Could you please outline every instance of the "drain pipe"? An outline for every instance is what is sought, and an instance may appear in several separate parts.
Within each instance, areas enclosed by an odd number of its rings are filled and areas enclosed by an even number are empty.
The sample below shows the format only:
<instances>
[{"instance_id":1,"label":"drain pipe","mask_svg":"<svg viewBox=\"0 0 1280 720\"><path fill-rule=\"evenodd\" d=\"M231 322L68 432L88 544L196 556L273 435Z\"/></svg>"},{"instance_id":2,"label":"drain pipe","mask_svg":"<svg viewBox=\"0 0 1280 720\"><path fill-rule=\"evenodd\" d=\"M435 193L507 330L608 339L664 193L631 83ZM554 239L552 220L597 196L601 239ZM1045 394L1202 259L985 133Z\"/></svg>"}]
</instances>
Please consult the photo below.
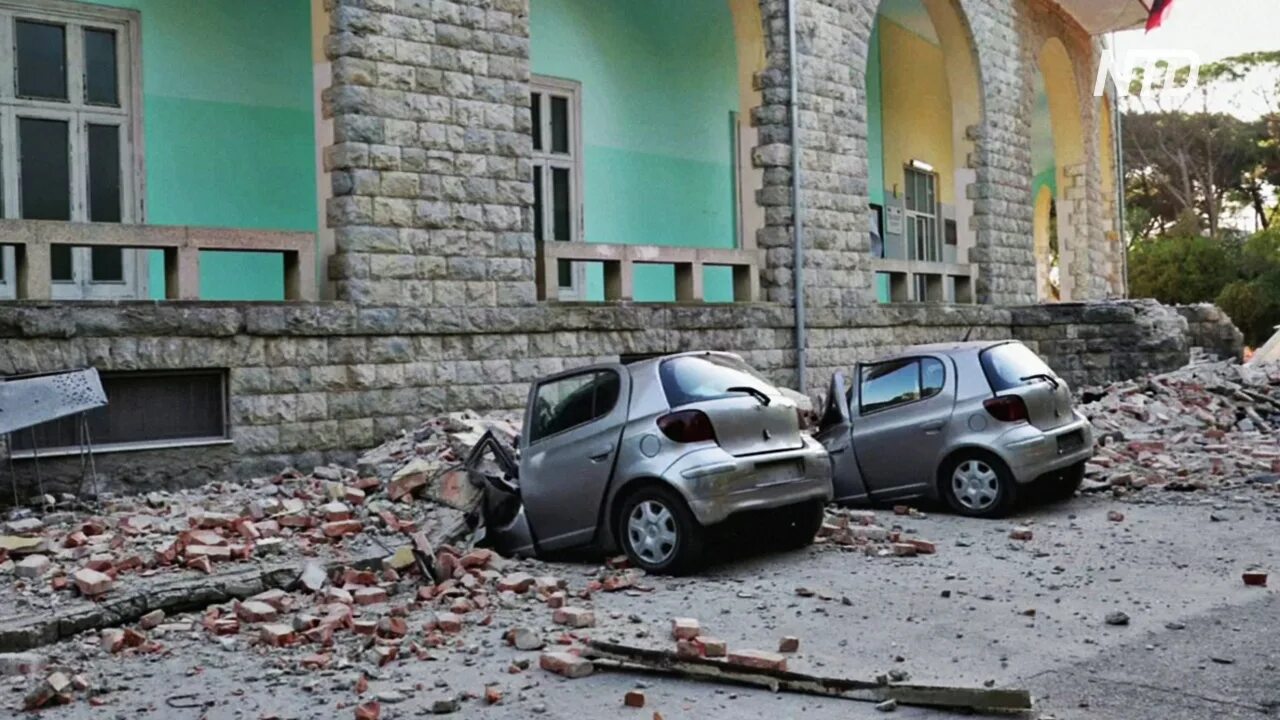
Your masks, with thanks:
<instances>
[{"instance_id":1,"label":"drain pipe","mask_svg":"<svg viewBox=\"0 0 1280 720\"><path fill-rule=\"evenodd\" d=\"M800 201L800 185L801 169L799 143L798 76L799 70L796 21L796 0L788 0L788 32L790 99L791 179L791 198L793 210L793 288L797 390L802 394L806 392L806 341L804 279L804 229Z\"/></svg>"}]
</instances>

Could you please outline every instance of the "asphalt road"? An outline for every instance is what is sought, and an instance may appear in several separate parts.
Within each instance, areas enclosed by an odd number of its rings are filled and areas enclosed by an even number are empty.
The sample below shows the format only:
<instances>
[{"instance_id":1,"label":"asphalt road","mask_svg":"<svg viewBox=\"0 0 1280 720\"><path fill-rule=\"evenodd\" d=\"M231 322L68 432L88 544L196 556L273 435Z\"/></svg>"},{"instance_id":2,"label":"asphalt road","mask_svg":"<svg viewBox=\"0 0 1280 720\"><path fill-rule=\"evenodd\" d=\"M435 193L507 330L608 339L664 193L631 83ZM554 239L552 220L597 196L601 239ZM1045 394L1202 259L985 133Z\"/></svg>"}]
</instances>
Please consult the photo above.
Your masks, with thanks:
<instances>
[{"instance_id":1,"label":"asphalt road","mask_svg":"<svg viewBox=\"0 0 1280 720\"><path fill-rule=\"evenodd\" d=\"M827 547L775 554L735 545L699 578L647 579L654 592L595 595L596 637L666 646L671 616L692 616L731 646L773 650L782 635L799 636L802 648L790 663L794 669L866 679L895 668L909 672L914 683L1027 687L1038 700L1031 718L1159 719L1263 718L1280 705L1280 603L1275 594L1280 572L1280 497L1272 493L1241 497L1179 496L1176 504L1137 505L1094 496L1030 511L1011 521L983 522L930 512L926 518L906 518L879 511L880 520L938 543L938 554L908 559L870 557ZM429 715L434 700L495 685L504 693L500 705L465 701L457 716L471 718L644 718L738 718L823 720L883 716L869 704L610 672L571 682L534 669L509 674L512 661L537 657L502 645L501 630L514 625L548 627L549 610L534 603L503 611L490 628L469 627L461 647L430 661L405 660L377 670L369 692L392 693L382 707L383 720ZM126 658L104 656L92 638L64 643L53 650L109 691L99 709L82 702L41 712L41 718L351 718L360 659L322 671L299 671L296 657L312 650L282 651L240 646L230 651L196 634L186 642L170 641L166 654ZM559 562L549 568L579 588L597 566ZM1273 588L1246 588L1239 574L1255 564L1273 570ZM645 710L624 709L621 696L641 682L648 701ZM16 683L0 695L0 708L15 708L26 685ZM892 717L945 719L950 714L901 707ZM208 707L172 708L163 700L182 692ZM1008 539L1010 528L1028 522L1035 536L1025 543ZM1115 610L1129 614L1129 625L1109 626L1104 617ZM1109 509L1125 513L1122 523L1107 520ZM800 587L818 591L813 598L796 594Z\"/></svg>"}]
</instances>

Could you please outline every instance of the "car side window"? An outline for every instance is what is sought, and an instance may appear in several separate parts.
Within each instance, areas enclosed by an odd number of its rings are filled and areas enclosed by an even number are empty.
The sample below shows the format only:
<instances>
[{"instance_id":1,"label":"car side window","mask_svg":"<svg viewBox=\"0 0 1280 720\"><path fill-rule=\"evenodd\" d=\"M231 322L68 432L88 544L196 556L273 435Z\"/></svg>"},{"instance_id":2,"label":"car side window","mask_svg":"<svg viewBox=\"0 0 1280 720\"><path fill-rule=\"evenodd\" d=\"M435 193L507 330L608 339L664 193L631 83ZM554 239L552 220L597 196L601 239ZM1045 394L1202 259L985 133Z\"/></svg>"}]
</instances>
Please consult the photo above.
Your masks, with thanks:
<instances>
[{"instance_id":1,"label":"car side window","mask_svg":"<svg viewBox=\"0 0 1280 720\"><path fill-rule=\"evenodd\" d=\"M609 413L617 404L620 388L620 380L615 372L606 370L573 375L540 384L535 392L533 416L530 431L530 442L535 442L543 438L595 420Z\"/></svg>"},{"instance_id":2,"label":"car side window","mask_svg":"<svg viewBox=\"0 0 1280 720\"><path fill-rule=\"evenodd\" d=\"M872 412L915 401L921 398L921 374L919 361L915 359L905 359L870 365L864 365L861 370L860 387L860 406L863 413Z\"/></svg>"},{"instance_id":3,"label":"car side window","mask_svg":"<svg viewBox=\"0 0 1280 720\"><path fill-rule=\"evenodd\" d=\"M935 358L922 358L920 362L921 372L922 398L927 398L938 394L943 390L946 376L944 363Z\"/></svg>"}]
</instances>

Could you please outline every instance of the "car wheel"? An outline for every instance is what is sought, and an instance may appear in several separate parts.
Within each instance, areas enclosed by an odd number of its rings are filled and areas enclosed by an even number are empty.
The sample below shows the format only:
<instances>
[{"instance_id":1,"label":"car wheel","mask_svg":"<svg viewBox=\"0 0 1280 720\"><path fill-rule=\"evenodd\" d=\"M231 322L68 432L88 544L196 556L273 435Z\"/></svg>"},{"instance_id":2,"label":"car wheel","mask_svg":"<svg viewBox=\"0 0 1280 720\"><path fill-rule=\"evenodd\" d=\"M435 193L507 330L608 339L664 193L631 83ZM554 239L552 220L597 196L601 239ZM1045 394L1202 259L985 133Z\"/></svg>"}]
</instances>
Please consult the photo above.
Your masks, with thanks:
<instances>
[{"instance_id":1,"label":"car wheel","mask_svg":"<svg viewBox=\"0 0 1280 720\"><path fill-rule=\"evenodd\" d=\"M1081 462L1068 467L1060 473L1041 480L1041 495L1050 502L1055 502L1070 499L1081 486L1085 477L1086 463Z\"/></svg>"},{"instance_id":2,"label":"car wheel","mask_svg":"<svg viewBox=\"0 0 1280 720\"><path fill-rule=\"evenodd\" d=\"M1007 514L1016 504L1017 487L1012 474L1004 463L992 454L979 451L967 451L956 456L943 467L940 479L942 494L950 506L958 513L972 517L995 518Z\"/></svg>"},{"instance_id":3,"label":"car wheel","mask_svg":"<svg viewBox=\"0 0 1280 720\"><path fill-rule=\"evenodd\" d=\"M679 574L693 569L701 558L703 547L703 529L682 499L675 491L659 486L644 487L628 497L623 504L619 518L618 536L623 550L633 564L647 572L663 574Z\"/></svg>"},{"instance_id":4,"label":"car wheel","mask_svg":"<svg viewBox=\"0 0 1280 720\"><path fill-rule=\"evenodd\" d=\"M824 504L820 502L806 502L780 510L783 516L778 526L778 541L782 548L789 549L799 549L812 544L825 518Z\"/></svg>"}]
</instances>

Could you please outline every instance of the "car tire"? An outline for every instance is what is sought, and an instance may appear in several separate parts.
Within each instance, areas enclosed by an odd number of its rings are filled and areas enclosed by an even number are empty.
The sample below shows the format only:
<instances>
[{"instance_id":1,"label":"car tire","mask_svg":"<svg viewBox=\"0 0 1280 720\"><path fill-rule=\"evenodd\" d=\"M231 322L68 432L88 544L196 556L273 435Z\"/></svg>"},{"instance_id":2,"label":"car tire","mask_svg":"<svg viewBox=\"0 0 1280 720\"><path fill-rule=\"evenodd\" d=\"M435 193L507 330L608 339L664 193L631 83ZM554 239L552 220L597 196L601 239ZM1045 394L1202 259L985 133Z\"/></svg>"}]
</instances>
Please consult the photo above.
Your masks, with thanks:
<instances>
[{"instance_id":1,"label":"car tire","mask_svg":"<svg viewBox=\"0 0 1280 720\"><path fill-rule=\"evenodd\" d=\"M825 511L823 503L814 501L802 503L782 509L779 513L783 516L778 522L778 544L785 549L800 549L813 544L825 518Z\"/></svg>"},{"instance_id":2,"label":"car tire","mask_svg":"<svg viewBox=\"0 0 1280 720\"><path fill-rule=\"evenodd\" d=\"M1040 495L1049 502L1060 502L1072 498L1083 483L1086 470L1086 462L1081 462L1070 466L1059 473L1041 480Z\"/></svg>"},{"instance_id":3,"label":"car tire","mask_svg":"<svg viewBox=\"0 0 1280 720\"><path fill-rule=\"evenodd\" d=\"M618 517L617 536L622 549L633 565L650 573L676 575L686 573L696 568L702 559L705 530L693 515L683 498L676 491L663 486L653 485L644 487L629 495L623 503Z\"/></svg>"},{"instance_id":4,"label":"car tire","mask_svg":"<svg viewBox=\"0 0 1280 720\"><path fill-rule=\"evenodd\" d=\"M992 453L976 450L967 450L959 453L948 460L941 469L939 477L940 493L954 511L964 516L984 518L998 518L1010 513L1017 504L1018 488L1011 472L1005 463Z\"/></svg>"}]
</instances>

